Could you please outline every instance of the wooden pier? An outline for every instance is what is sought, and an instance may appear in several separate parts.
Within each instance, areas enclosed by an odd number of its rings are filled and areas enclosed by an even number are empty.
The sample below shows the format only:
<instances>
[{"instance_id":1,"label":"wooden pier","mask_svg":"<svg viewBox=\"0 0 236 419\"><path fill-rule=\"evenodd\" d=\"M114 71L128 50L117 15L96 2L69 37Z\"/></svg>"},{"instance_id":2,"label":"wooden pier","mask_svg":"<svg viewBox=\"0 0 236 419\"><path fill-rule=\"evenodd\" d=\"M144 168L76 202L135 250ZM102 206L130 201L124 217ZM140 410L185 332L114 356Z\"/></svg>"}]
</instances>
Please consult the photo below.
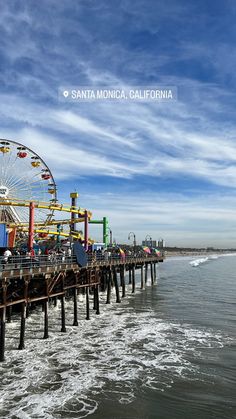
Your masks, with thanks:
<instances>
[{"instance_id":1,"label":"wooden pier","mask_svg":"<svg viewBox=\"0 0 236 419\"><path fill-rule=\"evenodd\" d=\"M21 318L19 334L19 342L18 349L25 349L25 339L26 319L31 308L36 305L42 304L44 313L44 329L42 332L42 338L46 340L49 336L48 330L49 318L49 302L56 304L59 298L61 305L61 332L66 333L65 297L69 295L74 314L73 326L78 326L77 296L80 291L86 294L86 319L90 320L90 301L89 296L93 292L93 308L98 316L100 312L99 299L99 292L106 292L106 304L111 303L111 291L113 286L115 290L115 302L119 304L126 294L126 290L125 273L128 272L128 282L131 286L131 292L134 293L136 286L136 270L140 268L141 276L141 289L145 288L148 276L148 270L150 270L151 280L151 284L155 283L157 276L156 266L159 262L163 262L163 257L151 255L146 257L139 257L117 258L106 260L104 259L91 261L86 267L79 267L75 260L61 262L56 260L54 263L42 263L37 266L30 264L26 265L13 262L0 271L0 362L4 361L5 357L5 341L6 323L11 321L11 314L13 310L19 313Z\"/></svg>"}]
</instances>

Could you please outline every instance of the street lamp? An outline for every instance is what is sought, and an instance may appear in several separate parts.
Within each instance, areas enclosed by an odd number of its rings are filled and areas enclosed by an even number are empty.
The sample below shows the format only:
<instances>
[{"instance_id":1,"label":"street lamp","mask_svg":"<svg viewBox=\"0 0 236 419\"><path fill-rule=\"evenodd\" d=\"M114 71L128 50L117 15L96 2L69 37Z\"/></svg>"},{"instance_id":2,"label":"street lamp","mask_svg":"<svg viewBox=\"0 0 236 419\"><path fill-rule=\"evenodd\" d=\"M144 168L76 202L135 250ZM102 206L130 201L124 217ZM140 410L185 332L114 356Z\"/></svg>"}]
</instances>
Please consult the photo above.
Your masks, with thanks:
<instances>
[{"instance_id":1,"label":"street lamp","mask_svg":"<svg viewBox=\"0 0 236 419\"><path fill-rule=\"evenodd\" d=\"M110 246L112 246L112 231L109 226L108 229L110 236Z\"/></svg>"},{"instance_id":2,"label":"street lamp","mask_svg":"<svg viewBox=\"0 0 236 419\"><path fill-rule=\"evenodd\" d=\"M132 235L133 237L133 245L135 248L136 244L136 236L134 232L130 232L128 236L128 240L132 239L131 238Z\"/></svg>"}]
</instances>

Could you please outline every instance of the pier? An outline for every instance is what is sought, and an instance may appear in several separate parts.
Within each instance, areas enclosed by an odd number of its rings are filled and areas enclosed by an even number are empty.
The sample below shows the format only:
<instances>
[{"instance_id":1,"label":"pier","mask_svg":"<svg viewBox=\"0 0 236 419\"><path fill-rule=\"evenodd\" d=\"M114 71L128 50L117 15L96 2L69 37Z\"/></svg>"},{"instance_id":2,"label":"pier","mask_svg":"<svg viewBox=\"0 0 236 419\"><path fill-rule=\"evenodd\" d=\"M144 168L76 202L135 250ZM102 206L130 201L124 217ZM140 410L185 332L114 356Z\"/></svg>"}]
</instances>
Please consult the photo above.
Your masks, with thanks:
<instances>
[{"instance_id":1,"label":"pier","mask_svg":"<svg viewBox=\"0 0 236 419\"><path fill-rule=\"evenodd\" d=\"M156 265L164 260L159 249L137 246L135 233L130 233L127 239L134 238L133 246L125 250L113 243L110 236L110 244L108 239L111 232L107 216L95 219L90 210L78 206L79 194L75 191L70 193L70 204L58 203L57 187L52 172L43 159L31 149L20 143L2 138L0 142L0 164L2 175L0 186L0 362L5 361L6 335L6 324L11 322L12 316L20 315L18 350L25 349L25 333L27 325L27 318L34 309L41 304L44 315L43 339L49 339L50 304L56 305L60 302L61 313L59 329L62 333L66 333L65 299L68 298L73 312L73 326L78 326L78 312L77 297L79 293L84 293L86 301L86 319L90 320L91 314L90 300L92 295L94 312L99 316L100 310L100 292L106 293L106 303L110 304L114 300L119 304L129 290L135 294L136 285L136 271L141 270L141 289L144 289L148 279L149 270L152 284L156 282L157 274ZM88 229L94 225L101 225L102 233L102 243L96 243L91 237ZM128 288L125 274L128 271ZM100 244L101 248L95 248Z\"/></svg>"},{"instance_id":2,"label":"pier","mask_svg":"<svg viewBox=\"0 0 236 419\"><path fill-rule=\"evenodd\" d=\"M73 326L79 326L78 318L77 295L81 292L86 295L86 320L90 319L91 314L90 299L92 294L93 302L93 308L96 314L100 315L99 292L106 293L106 303L110 304L113 298L116 303L120 303L126 295L127 282L125 280L125 273L128 272L128 282L131 286L131 292L135 294L136 282L136 271L140 269L141 279L140 288L144 289L148 279L148 270L151 277L151 284L155 284L157 277L157 264L163 261L163 257L154 255L121 257L117 255L113 255L107 258L103 254L96 258L89 256L86 267L80 267L74 256L63 260L51 260L47 257L41 256L37 258L37 262L33 259L27 260L19 256L14 257L7 265L1 264L0 281L0 362L5 361L5 346L6 323L11 322L12 311L19 313L20 319L19 341L18 350L25 349L25 332L27 325L27 317L30 311L37 305L41 304L44 312L44 330L42 330L42 339L49 338L48 326L50 320L49 303L56 305L59 299L61 306L61 323L58 330L66 334L65 298L69 297L74 316ZM112 289L116 290L113 294Z\"/></svg>"}]
</instances>

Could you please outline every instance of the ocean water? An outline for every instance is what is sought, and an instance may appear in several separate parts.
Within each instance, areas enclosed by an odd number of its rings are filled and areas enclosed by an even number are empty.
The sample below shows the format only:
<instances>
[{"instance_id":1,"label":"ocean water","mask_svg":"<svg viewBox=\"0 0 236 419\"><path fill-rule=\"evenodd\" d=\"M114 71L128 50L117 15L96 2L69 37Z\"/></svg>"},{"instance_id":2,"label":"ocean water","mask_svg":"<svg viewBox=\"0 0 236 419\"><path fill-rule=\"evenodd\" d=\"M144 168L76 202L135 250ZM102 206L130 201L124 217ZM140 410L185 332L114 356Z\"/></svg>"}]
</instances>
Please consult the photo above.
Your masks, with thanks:
<instances>
[{"instance_id":1,"label":"ocean water","mask_svg":"<svg viewBox=\"0 0 236 419\"><path fill-rule=\"evenodd\" d=\"M85 321L85 300L83 296L78 296L79 318L79 327L73 327L73 301L66 301L67 333L60 333L60 307L51 306L49 312L50 338L43 341L43 314L39 307L27 320L26 333L26 349L22 351L16 350L19 340L19 316L14 316L12 323L7 324L6 347L6 362L0 364L0 417L16 419L36 418L49 419L71 418L136 419L232 419L236 418L236 277L236 255L230 256L203 258L172 258L159 265L157 283L152 287L149 280L145 290L139 290L140 277L137 273L137 288L134 296L127 284L127 296L120 305L115 303L114 289L110 306L105 304L106 296L101 294L100 315L91 310L91 321Z\"/></svg>"}]
</instances>

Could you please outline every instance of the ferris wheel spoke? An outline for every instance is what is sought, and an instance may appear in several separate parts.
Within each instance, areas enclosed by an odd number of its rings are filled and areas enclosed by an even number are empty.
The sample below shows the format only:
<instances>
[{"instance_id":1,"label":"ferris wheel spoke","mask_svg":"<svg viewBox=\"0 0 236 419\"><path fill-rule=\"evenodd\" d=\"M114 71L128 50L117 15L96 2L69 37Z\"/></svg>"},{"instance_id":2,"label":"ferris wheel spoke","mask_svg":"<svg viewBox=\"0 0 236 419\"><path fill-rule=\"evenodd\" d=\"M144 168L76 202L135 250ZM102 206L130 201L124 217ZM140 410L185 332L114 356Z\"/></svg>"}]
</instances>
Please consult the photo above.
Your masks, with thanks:
<instances>
[{"instance_id":1,"label":"ferris wheel spoke","mask_svg":"<svg viewBox=\"0 0 236 419\"><path fill-rule=\"evenodd\" d=\"M36 172L35 174L35 168L31 167L30 167L27 172L26 174L25 172L23 178L25 178L25 177L29 179L34 178L41 175L41 172ZM15 180L16 176L16 173L14 176L14 174L8 177L10 178L6 180L6 181L10 183ZM18 176L17 177L18 179Z\"/></svg>"},{"instance_id":2,"label":"ferris wheel spoke","mask_svg":"<svg viewBox=\"0 0 236 419\"><path fill-rule=\"evenodd\" d=\"M6 172L5 182L8 183L10 178L12 177L12 171L14 168L15 164L17 160L17 156L14 161L10 163L9 161L9 163L11 167L11 172L8 173Z\"/></svg>"},{"instance_id":3,"label":"ferris wheel spoke","mask_svg":"<svg viewBox=\"0 0 236 419\"><path fill-rule=\"evenodd\" d=\"M1 172L1 182L5 179L6 175L7 167L9 167L9 161L10 163L9 155L7 160L7 157L4 153L2 157Z\"/></svg>"},{"instance_id":4,"label":"ferris wheel spoke","mask_svg":"<svg viewBox=\"0 0 236 419\"><path fill-rule=\"evenodd\" d=\"M40 183L42 179L33 177L29 179L29 177L25 175L20 178L20 179L13 181L9 185L10 188L15 187L21 187L21 185L25 186L27 184L28 188L31 185L36 184L36 185Z\"/></svg>"}]
</instances>

